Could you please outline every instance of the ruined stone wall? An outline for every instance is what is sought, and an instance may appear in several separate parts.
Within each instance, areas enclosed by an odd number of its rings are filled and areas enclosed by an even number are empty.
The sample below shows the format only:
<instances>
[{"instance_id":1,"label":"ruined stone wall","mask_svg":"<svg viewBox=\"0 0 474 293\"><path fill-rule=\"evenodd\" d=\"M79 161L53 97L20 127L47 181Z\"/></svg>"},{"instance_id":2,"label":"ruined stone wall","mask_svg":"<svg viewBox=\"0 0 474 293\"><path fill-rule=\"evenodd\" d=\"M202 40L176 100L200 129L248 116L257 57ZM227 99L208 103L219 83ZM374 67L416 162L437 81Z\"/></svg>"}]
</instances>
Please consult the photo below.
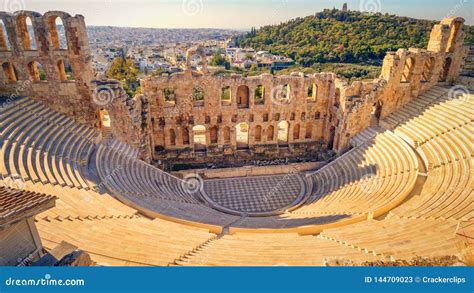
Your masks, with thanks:
<instances>
[{"instance_id":1,"label":"ruined stone wall","mask_svg":"<svg viewBox=\"0 0 474 293\"><path fill-rule=\"evenodd\" d=\"M467 55L467 48L462 46L465 35L462 28L464 22L462 18L445 19L439 24L434 26L430 36L429 44L427 49L410 48L406 49L400 49L396 52L388 52L384 60L380 78L372 81L356 82L350 85L342 83L336 83L341 93L341 108L333 111L333 115L337 116L337 123L332 122L336 132L334 150L339 152L347 148L351 138L370 125L373 119L382 119L397 110L417 96L425 92L437 83L453 84L458 78L464 59Z\"/></svg>"},{"instance_id":2,"label":"ruined stone wall","mask_svg":"<svg viewBox=\"0 0 474 293\"><path fill-rule=\"evenodd\" d=\"M221 76L213 76L204 68L202 72L193 71L189 68L186 72L149 78L142 81L142 90L150 102L151 120L151 140L156 158L177 157L192 158L196 148L193 141L193 127L200 125L205 127L205 149L208 155L234 154L239 148L236 138L236 128L241 123L247 123L249 127L248 147L253 155L265 155L278 154L280 149L288 146L290 153L305 154L331 149L338 153L348 148L350 139L375 122L395 111L439 82L452 83L457 77L466 51L462 46L464 35L462 31L463 19L455 18L444 20L433 28L430 38L428 49L400 49L396 52L389 52L384 60L380 79L355 82L348 84L330 73L317 74L309 76L301 73L294 73L289 76L274 76L267 74L254 77L243 77L239 75ZM289 124L288 143L277 140L278 124L283 121ZM256 103L256 86L263 86L265 93L264 103ZM280 98L282 88L289 85L289 99L283 103ZM242 88L249 93L249 103L239 104ZM193 92L196 87L202 89L204 99L196 102ZM230 87L231 101L224 101L222 93L225 87ZM317 94L314 101L308 97L309 89L314 83ZM195 48L187 53L188 60L200 51ZM274 135L267 135L270 130Z\"/></svg>"},{"instance_id":3,"label":"ruined stone wall","mask_svg":"<svg viewBox=\"0 0 474 293\"><path fill-rule=\"evenodd\" d=\"M91 57L85 24L83 16L77 15L73 17L66 13L57 11L51 11L42 15L38 13L29 11L19 11L12 14L0 11L0 18L4 23L6 31L0 30L0 61L3 70L0 70L0 91L3 95L18 94L31 97L44 103L58 111L73 117L82 123L93 124L95 120L95 106L92 102L91 96L90 83L93 79L93 73L91 63ZM67 46L61 46L58 36L60 29L55 23L58 18L62 20L67 40ZM29 32L27 19L31 20L33 32ZM17 88L22 88L19 94ZM45 77L41 74L44 69ZM68 74L69 68L73 70ZM27 88L23 85L27 83Z\"/></svg>"},{"instance_id":4,"label":"ruined stone wall","mask_svg":"<svg viewBox=\"0 0 474 293\"><path fill-rule=\"evenodd\" d=\"M107 111L111 121L110 136L126 143L139 150L142 160L161 159L208 159L245 153L247 157L260 157L267 158L296 155L318 157L328 151L342 152L348 148L350 139L364 129L398 109L439 82L450 84L457 80L468 49L462 46L465 34L462 30L464 20L460 18L445 19L433 27L427 49L400 49L396 52L389 52L385 57L380 78L348 84L331 73L308 75L296 73L286 76L275 76L268 74L252 77L237 75L211 75L203 62L200 72L191 69L191 58L196 55L206 59L201 48L192 48L187 53L187 70L180 73L145 78L141 81L142 95L128 97L117 80L94 80L87 34L84 19L81 15L72 16L63 12L48 12L43 15L28 11L20 11L13 14L1 12L0 17L6 28L0 30L0 94L29 96L88 125L99 127L99 111ZM61 46L56 19L62 19L68 44ZM34 34L28 31L27 19L31 19Z\"/></svg>"},{"instance_id":5,"label":"ruined stone wall","mask_svg":"<svg viewBox=\"0 0 474 293\"><path fill-rule=\"evenodd\" d=\"M130 146L138 150L141 159L147 162L151 162L150 133L148 128L150 124L148 115L149 109L147 99L142 95L138 95L134 97L128 96L118 80L93 80L92 85L93 92L92 95L95 105L97 105L101 111L105 110L111 121L110 130L106 138L110 138L125 142ZM99 119L96 119L95 128L101 128Z\"/></svg>"},{"instance_id":6,"label":"ruined stone wall","mask_svg":"<svg viewBox=\"0 0 474 293\"><path fill-rule=\"evenodd\" d=\"M141 117L149 111L141 97L130 98L125 92L118 81L111 80L95 81L92 68L92 59L84 17L80 15L72 16L64 12L52 11L43 14L27 11L18 11L13 14L1 12L0 17L6 27L5 32L0 25L0 59L2 66L0 73L0 93L4 95L27 96L39 101L59 112L66 114L79 122L99 128L98 110L107 110L112 122L110 133L111 137L125 142L140 151L141 158L149 162L151 158L151 152L147 127L147 117ZM66 38L66 44L61 44L59 34L63 32ZM27 18L31 20L32 32L28 27Z\"/></svg>"},{"instance_id":7,"label":"ruined stone wall","mask_svg":"<svg viewBox=\"0 0 474 293\"><path fill-rule=\"evenodd\" d=\"M192 156L194 149L194 126L204 126L208 155L232 154L241 147L250 149L254 154L267 155L278 154L280 148L287 148L296 153L317 152L327 148L324 142L328 104L334 90L335 75L328 73L317 74L309 76L297 73L287 76L274 76L269 74L253 77L244 77L240 75L218 76L188 70L182 73L149 78L142 81L141 86L143 91L150 103L153 145L165 156ZM248 145L239 145L237 138L239 123L246 123L248 127ZM278 139L279 123L283 123L284 129L288 126L287 138ZM196 88L201 89L204 97L201 101L195 99L194 92ZM224 88L230 90L230 100L223 99ZM173 100L167 99L165 92L172 92ZM258 92L263 92L261 100Z\"/></svg>"}]
</instances>

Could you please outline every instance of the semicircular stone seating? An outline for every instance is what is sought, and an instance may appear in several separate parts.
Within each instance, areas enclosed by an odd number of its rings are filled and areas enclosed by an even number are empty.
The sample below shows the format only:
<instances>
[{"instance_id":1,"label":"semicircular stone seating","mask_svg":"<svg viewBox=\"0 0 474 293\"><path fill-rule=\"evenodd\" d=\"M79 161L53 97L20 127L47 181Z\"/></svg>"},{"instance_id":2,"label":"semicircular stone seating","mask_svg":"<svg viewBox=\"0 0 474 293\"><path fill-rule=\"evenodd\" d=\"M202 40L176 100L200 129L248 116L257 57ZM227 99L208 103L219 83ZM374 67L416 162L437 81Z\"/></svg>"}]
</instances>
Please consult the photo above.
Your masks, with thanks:
<instances>
[{"instance_id":1,"label":"semicircular stone seating","mask_svg":"<svg viewBox=\"0 0 474 293\"><path fill-rule=\"evenodd\" d=\"M463 221L470 221L474 218L473 183L473 166L472 162L473 146L473 136L474 98L473 94L456 97L451 96L447 88L436 86L385 119L384 124L393 129L395 133L414 147L426 166L426 180L415 195L393 210L382 220L372 220L345 227L327 230L320 234L321 237L376 254L387 255L394 259L418 256L429 256L457 255L458 243L455 234L458 224Z\"/></svg>"},{"instance_id":2,"label":"semicircular stone seating","mask_svg":"<svg viewBox=\"0 0 474 293\"><path fill-rule=\"evenodd\" d=\"M97 132L86 126L81 125L64 115L60 114L41 104L26 98L18 98L9 107L1 111L2 119L0 123L1 142L1 157L3 162L0 166L0 174L13 176L25 180L81 189L88 189L92 186L88 181L86 169L87 160L94 148L95 142L98 136Z\"/></svg>"},{"instance_id":3,"label":"semicircular stone seating","mask_svg":"<svg viewBox=\"0 0 474 293\"><path fill-rule=\"evenodd\" d=\"M370 128L358 136L359 142L354 148L317 171L302 175L307 191L301 202L279 215L260 217L237 216L214 209L203 198L201 191L189 192L186 182L137 159L134 152L119 144L99 143L100 134L28 98L20 98L0 109L0 158L1 183L28 190L58 196L55 207L37 216L36 221L43 244L49 249L64 240L90 253L93 260L103 265L321 265L332 259L346 259L359 262L381 259L392 259L456 254L455 227L461 221L473 220L472 184L472 122L474 101L472 95L461 97L447 97L448 90L439 86L431 89L382 121L383 129Z\"/></svg>"}]
</instances>

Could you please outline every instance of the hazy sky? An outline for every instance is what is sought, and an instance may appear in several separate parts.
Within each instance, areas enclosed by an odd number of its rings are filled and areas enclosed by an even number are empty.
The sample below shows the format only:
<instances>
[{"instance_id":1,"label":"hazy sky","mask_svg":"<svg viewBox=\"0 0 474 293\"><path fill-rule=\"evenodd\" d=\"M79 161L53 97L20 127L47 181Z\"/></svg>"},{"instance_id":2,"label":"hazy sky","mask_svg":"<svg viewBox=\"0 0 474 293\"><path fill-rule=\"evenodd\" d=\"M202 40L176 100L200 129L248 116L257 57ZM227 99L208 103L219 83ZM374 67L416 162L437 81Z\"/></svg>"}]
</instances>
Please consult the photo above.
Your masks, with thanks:
<instances>
[{"instance_id":1,"label":"hazy sky","mask_svg":"<svg viewBox=\"0 0 474 293\"><path fill-rule=\"evenodd\" d=\"M349 9L356 10L374 11L418 18L438 20L447 16L460 16L466 19L467 24L474 24L474 0L55 0L0 0L2 11L11 11L23 9L37 11L41 13L50 10L60 10L75 14L81 14L85 16L87 25L99 25L145 27L170 28L206 28L210 27L219 28L247 29L253 26L257 27L268 24L273 24L288 20L295 17L311 15L326 8L341 7L344 2L348 3Z\"/></svg>"}]
</instances>

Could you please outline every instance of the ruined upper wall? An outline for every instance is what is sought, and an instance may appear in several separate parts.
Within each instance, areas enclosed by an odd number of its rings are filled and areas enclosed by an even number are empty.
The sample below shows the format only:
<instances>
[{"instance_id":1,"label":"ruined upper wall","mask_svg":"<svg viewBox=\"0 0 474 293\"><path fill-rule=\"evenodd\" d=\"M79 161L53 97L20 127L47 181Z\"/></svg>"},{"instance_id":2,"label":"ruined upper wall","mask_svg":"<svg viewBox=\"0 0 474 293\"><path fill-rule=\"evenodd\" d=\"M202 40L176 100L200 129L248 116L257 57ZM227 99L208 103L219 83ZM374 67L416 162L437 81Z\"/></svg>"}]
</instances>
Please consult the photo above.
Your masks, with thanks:
<instances>
[{"instance_id":1,"label":"ruined upper wall","mask_svg":"<svg viewBox=\"0 0 474 293\"><path fill-rule=\"evenodd\" d=\"M462 28L464 20L460 18L444 19L432 29L428 49L400 49L396 52L389 52L385 57L380 79L354 82L350 84L338 79L334 74L317 74L309 76L301 73L295 73L290 76L273 76L268 74L252 77L244 77L238 74L218 76L212 76L205 67L201 72L191 70L190 61L194 54L204 59L202 51L197 48L192 48L187 52L188 68L184 73L142 79L142 90L150 103L152 139L152 145L169 150L193 149L193 127L199 125L205 127L208 150L217 146L226 146L232 151L238 148L235 129L241 122L249 125L249 148L263 146L278 146L280 142L276 139L278 124L283 121L289 124L288 144L293 145L321 142L322 146L337 151L341 151L348 147L350 139L378 119L383 118L407 103L412 99L439 82L452 83L458 76L465 50L462 46L464 35ZM288 87L289 97L283 104L278 97L283 87ZM256 103L257 87L262 87L265 93L263 101ZM203 99L197 102L193 96L196 88L202 90ZM231 98L227 101L223 100L224 89L230 89ZM309 99L308 94L314 86L315 100ZM230 130L230 140L225 138ZM246 101L242 104L242 92Z\"/></svg>"},{"instance_id":2,"label":"ruined upper wall","mask_svg":"<svg viewBox=\"0 0 474 293\"><path fill-rule=\"evenodd\" d=\"M142 158L148 160L156 149L170 151L173 157L185 150L192 155L196 149L193 128L203 125L204 147L208 154L233 154L241 145L237 138L237 127L245 123L248 134L247 146L257 154L268 152L278 154L280 146L289 147L290 151L308 153L330 149L338 152L347 148L350 139L378 119L387 116L439 82L452 83L457 79L467 51L462 45L464 38L462 18L445 19L433 27L427 49L404 49L387 53L379 79L347 84L331 73L308 75L297 73L286 76L263 75L254 77L231 75L215 76L209 73L204 63L201 72L191 70L191 59L194 54L206 59L201 48L191 48L187 53L188 69L181 73L146 78L141 81L143 96L127 97L118 81L94 81L86 28L83 16L54 11L41 14L29 11L19 11L12 14L0 12L0 17L6 29L0 31L0 55L2 67L0 71L0 93L4 95L26 95L43 102L55 109L87 124L97 126L97 110L103 109L108 111L112 119L112 134L116 138L127 142L141 151ZM63 24L67 44L61 44L59 36L62 30L56 25L59 18ZM279 137L281 127L287 128L287 138ZM28 30L28 19L32 21L33 33Z\"/></svg>"},{"instance_id":3,"label":"ruined upper wall","mask_svg":"<svg viewBox=\"0 0 474 293\"><path fill-rule=\"evenodd\" d=\"M90 83L93 79L92 63L84 17L80 15L72 16L64 12L56 11L49 11L42 15L36 12L28 11L18 11L12 14L0 11L0 17L7 31L0 30L0 58L3 70L0 70L0 93L5 94L11 94L28 96L43 102L60 112L65 113L83 123L94 123L94 106L91 97ZM59 36L64 31L67 44L61 44ZM27 27L31 21L32 31ZM63 28L56 24L62 22Z\"/></svg>"},{"instance_id":4,"label":"ruined upper wall","mask_svg":"<svg viewBox=\"0 0 474 293\"><path fill-rule=\"evenodd\" d=\"M236 126L244 122L248 127L248 145L259 152L258 147L281 144L316 143L323 141L327 104L334 91L335 74L329 73L306 75L298 73L287 76L275 76L268 74L251 77L245 77L235 74L228 76L218 76L187 70L185 72L148 78L141 82L142 91L150 103L151 126L154 145L173 150L193 147L193 126L204 126L206 130L206 141L216 146L218 152L226 148L228 153L238 149L237 132ZM278 136L279 123L283 121L288 124L287 142L279 141ZM202 99L195 99L196 90L202 92ZM320 150L322 146L314 146Z\"/></svg>"},{"instance_id":5,"label":"ruined upper wall","mask_svg":"<svg viewBox=\"0 0 474 293\"><path fill-rule=\"evenodd\" d=\"M351 138L370 125L374 118L381 119L387 116L409 102L415 97L425 92L438 83L453 84L459 76L461 67L467 54L467 48L463 47L465 35L462 30L464 19L460 18L442 19L440 24L434 26L431 33L427 49L410 48L406 49L400 49L396 52L388 52L384 59L380 78L373 81L355 82L350 85L338 82L336 87L340 89L342 106L338 111L332 111L338 118L336 129L336 150L343 150L348 146Z\"/></svg>"}]
</instances>

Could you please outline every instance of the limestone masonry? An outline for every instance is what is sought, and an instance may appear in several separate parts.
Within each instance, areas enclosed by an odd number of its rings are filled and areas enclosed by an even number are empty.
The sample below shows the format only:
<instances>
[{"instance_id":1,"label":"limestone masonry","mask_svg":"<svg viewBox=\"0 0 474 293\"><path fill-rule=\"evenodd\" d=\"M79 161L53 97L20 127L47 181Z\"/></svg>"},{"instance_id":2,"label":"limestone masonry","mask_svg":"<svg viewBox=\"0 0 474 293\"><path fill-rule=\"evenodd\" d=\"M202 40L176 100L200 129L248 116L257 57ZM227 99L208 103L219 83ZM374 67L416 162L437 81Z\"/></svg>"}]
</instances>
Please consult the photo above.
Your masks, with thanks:
<instances>
[{"instance_id":1,"label":"limestone masonry","mask_svg":"<svg viewBox=\"0 0 474 293\"><path fill-rule=\"evenodd\" d=\"M463 44L465 35L462 30L464 20L460 18L444 19L433 27L427 49L409 48L387 53L379 79L355 82L348 84L332 73L322 73L311 75L296 73L286 76L261 75L254 77L245 77L236 74L219 76L211 74L204 63L200 71L192 70L189 62L195 54L204 58L204 52L199 48L190 49L187 54L188 68L183 72L155 77L147 77L141 81L142 94L132 97L127 96L117 80L94 80L84 16L72 16L64 12L52 11L44 14L28 11L19 11L13 14L2 12L0 16L6 27L5 33L0 27L0 54L2 65L0 76L0 91L6 95L31 97L85 124L101 128L100 111L107 111L111 121L109 136L125 142L139 150L140 156L144 161L174 159L206 161L210 158L246 156L252 158L271 158L279 156L306 155L317 156L332 150L338 154L348 149L350 139L440 82L454 83L459 76L467 51ZM58 17L63 21L68 46L63 49L59 43L56 21ZM28 17L32 20L34 36L29 35L26 23ZM37 66L42 66L46 76L40 77Z\"/></svg>"}]
</instances>

